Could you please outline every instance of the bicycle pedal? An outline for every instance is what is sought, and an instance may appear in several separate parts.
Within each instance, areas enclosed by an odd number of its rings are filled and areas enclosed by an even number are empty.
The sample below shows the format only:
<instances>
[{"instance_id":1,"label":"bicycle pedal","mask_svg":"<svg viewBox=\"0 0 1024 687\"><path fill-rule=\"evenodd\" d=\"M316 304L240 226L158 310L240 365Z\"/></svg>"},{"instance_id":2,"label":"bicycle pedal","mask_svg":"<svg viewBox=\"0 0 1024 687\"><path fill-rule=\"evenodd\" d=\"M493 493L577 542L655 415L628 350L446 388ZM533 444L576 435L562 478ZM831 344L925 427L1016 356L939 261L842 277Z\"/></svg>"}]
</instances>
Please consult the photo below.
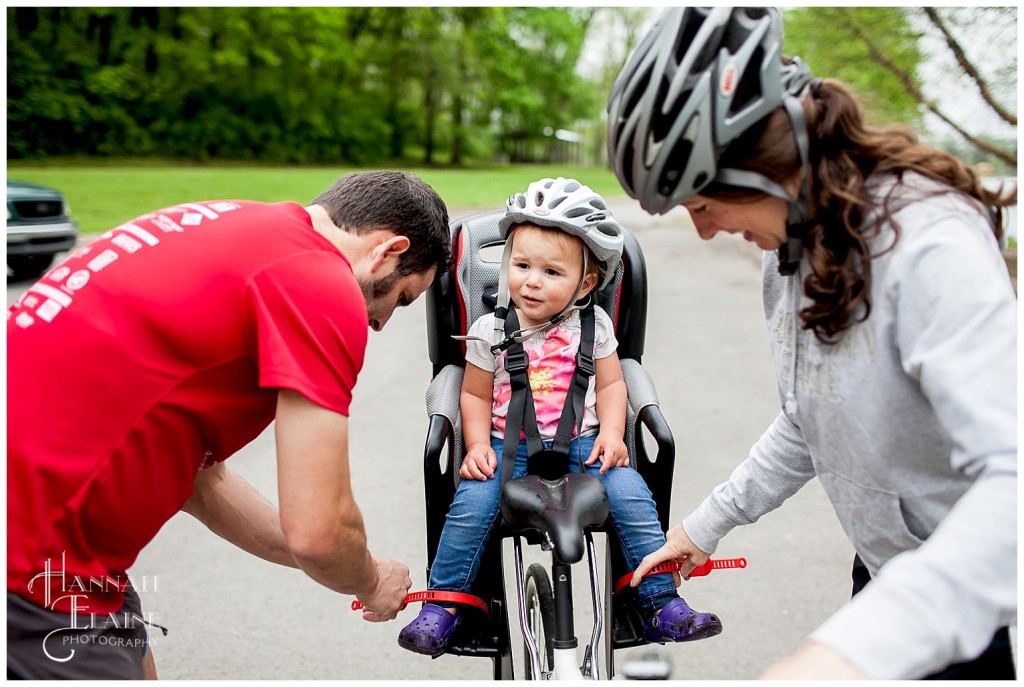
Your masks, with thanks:
<instances>
[{"instance_id":1,"label":"bicycle pedal","mask_svg":"<svg viewBox=\"0 0 1024 687\"><path fill-rule=\"evenodd\" d=\"M642 653L637 659L626 661L622 667L622 675L629 680L668 680L672 672L672 665L670 660L659 653L654 651Z\"/></svg>"}]
</instances>

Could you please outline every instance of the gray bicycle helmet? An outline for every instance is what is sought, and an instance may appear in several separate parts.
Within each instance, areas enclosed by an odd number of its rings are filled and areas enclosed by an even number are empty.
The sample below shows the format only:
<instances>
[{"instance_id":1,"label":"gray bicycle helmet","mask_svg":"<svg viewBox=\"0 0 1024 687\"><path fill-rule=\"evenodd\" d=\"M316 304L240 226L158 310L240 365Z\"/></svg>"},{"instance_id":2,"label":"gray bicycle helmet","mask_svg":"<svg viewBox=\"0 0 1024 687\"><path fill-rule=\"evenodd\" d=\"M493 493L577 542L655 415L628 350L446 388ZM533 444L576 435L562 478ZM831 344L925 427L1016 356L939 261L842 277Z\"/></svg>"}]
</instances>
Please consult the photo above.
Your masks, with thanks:
<instances>
[{"instance_id":1,"label":"gray bicycle helmet","mask_svg":"<svg viewBox=\"0 0 1024 687\"><path fill-rule=\"evenodd\" d=\"M622 227L612 216L601 196L576 180L559 177L555 179L547 178L531 183L525 193L518 193L510 197L506 204L506 214L499 222L498 226L501 237L506 239L510 228L523 223L527 223L559 229L582 240L604 268L604 276L598 288L602 288L612 281L623 251L624 240Z\"/></svg>"},{"instance_id":2,"label":"gray bicycle helmet","mask_svg":"<svg viewBox=\"0 0 1024 687\"><path fill-rule=\"evenodd\" d=\"M650 214L662 214L692 197L712 181L759 190L790 201L790 223L801 223L806 215L805 188L795 200L778 183L753 171L718 168L719 159L730 144L780 106L785 106L792 123L803 165L807 163L806 119L798 101L811 79L810 71L797 59L784 66L781 53L782 17L774 8L686 8L666 9L626 63L614 85L608 104L608 152L612 167L625 190Z\"/></svg>"}]
</instances>

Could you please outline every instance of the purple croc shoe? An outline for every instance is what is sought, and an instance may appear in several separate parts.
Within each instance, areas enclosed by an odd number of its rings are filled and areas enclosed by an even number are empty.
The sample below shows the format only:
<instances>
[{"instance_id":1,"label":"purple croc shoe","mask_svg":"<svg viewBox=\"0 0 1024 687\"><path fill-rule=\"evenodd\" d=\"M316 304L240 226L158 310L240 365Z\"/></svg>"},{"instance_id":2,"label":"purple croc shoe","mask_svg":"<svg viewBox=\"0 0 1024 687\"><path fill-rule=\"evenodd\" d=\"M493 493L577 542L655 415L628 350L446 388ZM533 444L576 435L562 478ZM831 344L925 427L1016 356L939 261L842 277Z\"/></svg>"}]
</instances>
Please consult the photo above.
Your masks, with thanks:
<instances>
[{"instance_id":1,"label":"purple croc shoe","mask_svg":"<svg viewBox=\"0 0 1024 687\"><path fill-rule=\"evenodd\" d=\"M435 604L424 603L422 609L414 620L401 630L398 639L398 643L401 647L413 652L435 657L444 653L461 619L461 615L453 615L444 608Z\"/></svg>"},{"instance_id":2,"label":"purple croc shoe","mask_svg":"<svg viewBox=\"0 0 1024 687\"><path fill-rule=\"evenodd\" d=\"M645 637L649 642L662 644L666 642L686 642L708 638L719 634L722 630L722 623L715 614L695 612L682 598L676 598L664 606L658 614L650 614L645 623Z\"/></svg>"}]
</instances>

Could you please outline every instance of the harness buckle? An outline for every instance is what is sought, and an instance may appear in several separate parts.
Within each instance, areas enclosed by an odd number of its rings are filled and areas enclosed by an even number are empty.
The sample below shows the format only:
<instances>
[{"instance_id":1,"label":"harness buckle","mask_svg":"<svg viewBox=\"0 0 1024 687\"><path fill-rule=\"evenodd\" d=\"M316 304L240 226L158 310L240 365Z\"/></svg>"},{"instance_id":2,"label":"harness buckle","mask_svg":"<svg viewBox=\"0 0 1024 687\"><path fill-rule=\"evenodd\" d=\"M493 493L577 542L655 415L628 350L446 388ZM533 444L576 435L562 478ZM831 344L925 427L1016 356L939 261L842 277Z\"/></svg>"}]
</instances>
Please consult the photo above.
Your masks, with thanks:
<instances>
[{"instance_id":1,"label":"harness buckle","mask_svg":"<svg viewBox=\"0 0 1024 687\"><path fill-rule=\"evenodd\" d=\"M585 376L590 377L596 373L596 366L595 359L591 356L585 356L582 352L578 352L576 362L577 370L583 373Z\"/></svg>"},{"instance_id":2,"label":"harness buckle","mask_svg":"<svg viewBox=\"0 0 1024 687\"><path fill-rule=\"evenodd\" d=\"M517 342L510 336L499 342L499 343L491 345L490 350L491 354L497 356Z\"/></svg>"},{"instance_id":3,"label":"harness buckle","mask_svg":"<svg viewBox=\"0 0 1024 687\"><path fill-rule=\"evenodd\" d=\"M506 354L505 367L506 371L511 375L517 374L528 370L529 358L525 351L516 352L510 351Z\"/></svg>"}]
</instances>

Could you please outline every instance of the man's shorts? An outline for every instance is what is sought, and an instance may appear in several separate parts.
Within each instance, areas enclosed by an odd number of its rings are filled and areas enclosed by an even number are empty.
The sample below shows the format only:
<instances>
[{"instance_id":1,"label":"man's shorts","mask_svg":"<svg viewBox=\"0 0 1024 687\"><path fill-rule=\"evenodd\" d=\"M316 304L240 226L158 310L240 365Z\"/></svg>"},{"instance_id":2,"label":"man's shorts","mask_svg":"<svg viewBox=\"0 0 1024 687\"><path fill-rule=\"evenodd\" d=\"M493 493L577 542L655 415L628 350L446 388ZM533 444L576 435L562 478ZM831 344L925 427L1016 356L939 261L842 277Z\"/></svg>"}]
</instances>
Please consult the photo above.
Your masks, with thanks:
<instances>
[{"instance_id":1,"label":"man's shorts","mask_svg":"<svg viewBox=\"0 0 1024 687\"><path fill-rule=\"evenodd\" d=\"M12 593L7 593L7 661L8 679L81 679L96 680L119 679L143 679L143 658L148 647L148 636L142 619L141 602L136 592L129 588L125 594L124 606L115 614L90 616L82 613L76 617L40 607Z\"/></svg>"}]
</instances>

